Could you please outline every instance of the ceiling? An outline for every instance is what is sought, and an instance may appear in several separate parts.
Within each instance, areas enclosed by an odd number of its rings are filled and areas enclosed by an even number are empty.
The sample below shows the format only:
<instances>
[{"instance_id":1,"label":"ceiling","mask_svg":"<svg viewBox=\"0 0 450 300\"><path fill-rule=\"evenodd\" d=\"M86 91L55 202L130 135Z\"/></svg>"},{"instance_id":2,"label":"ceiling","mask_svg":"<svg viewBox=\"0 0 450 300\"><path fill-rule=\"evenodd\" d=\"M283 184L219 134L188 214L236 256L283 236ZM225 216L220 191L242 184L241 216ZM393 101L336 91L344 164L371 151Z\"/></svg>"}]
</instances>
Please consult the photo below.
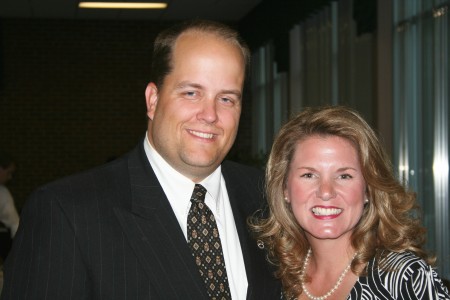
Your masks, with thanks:
<instances>
[{"instance_id":1,"label":"ceiling","mask_svg":"<svg viewBox=\"0 0 450 300\"><path fill-rule=\"evenodd\" d=\"M231 22L235 22L241 19L261 2L261 0L164 0L168 2L168 8L164 10L119 10L115 9L105 10L83 9L78 9L78 0L0 0L0 17L9 18L43 18L66 19L129 20L170 21L181 20L191 18L200 18ZM145 0L135 0L129 2L142 2ZM106 1L115 1L113 0L103 0Z\"/></svg>"}]
</instances>

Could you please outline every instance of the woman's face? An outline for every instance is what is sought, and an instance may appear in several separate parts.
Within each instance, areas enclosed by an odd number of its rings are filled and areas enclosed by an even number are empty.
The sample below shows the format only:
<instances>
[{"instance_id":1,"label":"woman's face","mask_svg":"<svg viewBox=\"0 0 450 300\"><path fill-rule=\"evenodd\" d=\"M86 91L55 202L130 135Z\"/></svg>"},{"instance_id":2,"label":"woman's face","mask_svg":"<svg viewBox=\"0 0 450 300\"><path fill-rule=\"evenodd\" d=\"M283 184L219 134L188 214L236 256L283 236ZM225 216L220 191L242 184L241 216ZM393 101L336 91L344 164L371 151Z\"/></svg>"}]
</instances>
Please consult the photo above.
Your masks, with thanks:
<instances>
[{"instance_id":1,"label":"woman's face","mask_svg":"<svg viewBox=\"0 0 450 300\"><path fill-rule=\"evenodd\" d=\"M294 215L298 223L305 231L309 240L314 239L349 239L362 214L366 195L366 183L362 174L357 151L349 140L336 136L311 136L298 143L288 171L287 185L285 191L285 196L290 204Z\"/></svg>"}]
</instances>

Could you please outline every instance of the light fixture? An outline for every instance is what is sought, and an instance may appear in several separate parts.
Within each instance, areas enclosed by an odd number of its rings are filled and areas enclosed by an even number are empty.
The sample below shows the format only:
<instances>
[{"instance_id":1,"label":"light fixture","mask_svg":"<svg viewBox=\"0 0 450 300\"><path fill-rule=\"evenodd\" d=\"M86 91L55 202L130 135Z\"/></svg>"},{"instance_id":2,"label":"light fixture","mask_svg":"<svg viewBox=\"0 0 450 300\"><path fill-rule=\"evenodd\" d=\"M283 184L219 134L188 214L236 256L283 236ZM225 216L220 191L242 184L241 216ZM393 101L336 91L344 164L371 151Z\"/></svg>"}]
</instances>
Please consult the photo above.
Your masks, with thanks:
<instances>
[{"instance_id":1,"label":"light fixture","mask_svg":"<svg viewBox=\"0 0 450 300\"><path fill-rule=\"evenodd\" d=\"M107 9L164 9L167 7L167 3L161 2L79 2L79 8L84 8Z\"/></svg>"}]
</instances>

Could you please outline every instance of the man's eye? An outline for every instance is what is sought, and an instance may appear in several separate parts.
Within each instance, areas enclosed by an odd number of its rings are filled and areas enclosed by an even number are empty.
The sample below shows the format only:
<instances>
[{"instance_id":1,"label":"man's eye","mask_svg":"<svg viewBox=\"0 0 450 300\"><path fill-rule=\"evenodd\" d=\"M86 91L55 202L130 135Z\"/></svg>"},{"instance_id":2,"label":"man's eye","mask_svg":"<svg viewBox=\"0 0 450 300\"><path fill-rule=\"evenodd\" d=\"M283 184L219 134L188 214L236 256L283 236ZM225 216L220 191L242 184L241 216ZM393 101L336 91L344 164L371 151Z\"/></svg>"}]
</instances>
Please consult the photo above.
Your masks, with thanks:
<instances>
[{"instance_id":1,"label":"man's eye","mask_svg":"<svg viewBox=\"0 0 450 300\"><path fill-rule=\"evenodd\" d=\"M186 95L184 96L190 97L194 97L198 94L194 91L188 91L184 93Z\"/></svg>"},{"instance_id":2,"label":"man's eye","mask_svg":"<svg viewBox=\"0 0 450 300\"><path fill-rule=\"evenodd\" d=\"M232 105L234 102L232 99L228 98L222 98L222 99L221 101L226 104L228 105Z\"/></svg>"},{"instance_id":3,"label":"man's eye","mask_svg":"<svg viewBox=\"0 0 450 300\"><path fill-rule=\"evenodd\" d=\"M230 97L220 97L219 100L223 103L229 105L230 105L236 102L235 99L234 99Z\"/></svg>"}]
</instances>

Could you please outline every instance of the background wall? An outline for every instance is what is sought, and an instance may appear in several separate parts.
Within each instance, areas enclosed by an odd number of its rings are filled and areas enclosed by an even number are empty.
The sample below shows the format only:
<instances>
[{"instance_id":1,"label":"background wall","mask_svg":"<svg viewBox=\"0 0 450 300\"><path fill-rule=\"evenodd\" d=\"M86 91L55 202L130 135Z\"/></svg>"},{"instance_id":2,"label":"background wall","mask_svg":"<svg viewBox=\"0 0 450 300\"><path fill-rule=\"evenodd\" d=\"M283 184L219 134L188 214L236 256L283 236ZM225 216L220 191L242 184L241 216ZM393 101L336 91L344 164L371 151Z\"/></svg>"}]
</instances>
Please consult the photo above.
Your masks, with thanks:
<instances>
[{"instance_id":1,"label":"background wall","mask_svg":"<svg viewBox=\"0 0 450 300\"><path fill-rule=\"evenodd\" d=\"M19 209L32 191L38 186L57 178L96 166L128 151L136 145L144 135L147 125L144 92L149 79L152 44L157 33L170 24L129 21L90 21L3 19L0 24L0 147L14 156L18 166L14 179L9 185ZM240 158L250 146L250 126L245 124L252 106L247 102L244 107L238 140L231 156Z\"/></svg>"}]
</instances>

